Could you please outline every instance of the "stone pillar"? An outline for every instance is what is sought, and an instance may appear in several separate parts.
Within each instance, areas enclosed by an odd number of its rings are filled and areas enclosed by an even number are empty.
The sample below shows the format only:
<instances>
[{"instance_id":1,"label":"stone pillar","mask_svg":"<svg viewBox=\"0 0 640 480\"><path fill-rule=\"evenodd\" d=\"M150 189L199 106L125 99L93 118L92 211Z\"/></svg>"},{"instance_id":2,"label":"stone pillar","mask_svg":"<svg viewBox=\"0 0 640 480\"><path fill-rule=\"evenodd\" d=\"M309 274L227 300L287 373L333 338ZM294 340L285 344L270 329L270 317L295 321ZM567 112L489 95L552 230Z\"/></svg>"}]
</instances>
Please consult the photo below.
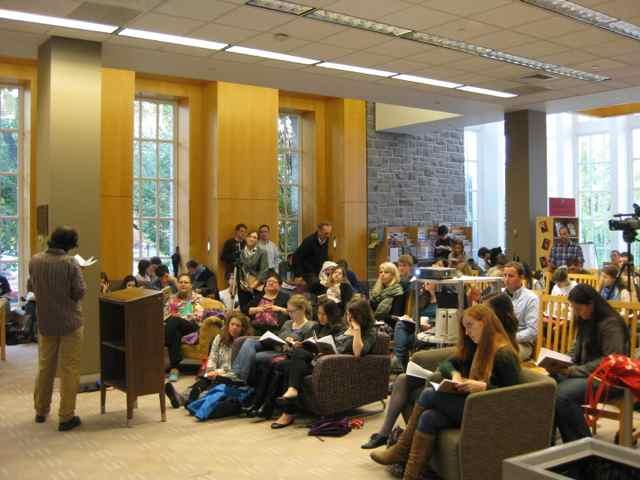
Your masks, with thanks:
<instances>
[{"instance_id":1,"label":"stone pillar","mask_svg":"<svg viewBox=\"0 0 640 480\"><path fill-rule=\"evenodd\" d=\"M48 206L48 232L60 225L69 225L77 229L79 234L79 253L85 258L99 255L101 215L100 201L101 125L101 43L57 37L53 37L39 47L38 62L38 119L37 206ZM82 355L81 373L83 383L93 380L99 371L98 290L100 263L84 270L84 277L89 290L82 304L85 329L85 343Z\"/></svg>"},{"instance_id":2,"label":"stone pillar","mask_svg":"<svg viewBox=\"0 0 640 480\"><path fill-rule=\"evenodd\" d=\"M546 145L546 112L524 110L505 114L506 158L506 245L508 256L518 256L521 261L535 265L535 222L536 216L547 215L547 168Z\"/></svg>"}]
</instances>

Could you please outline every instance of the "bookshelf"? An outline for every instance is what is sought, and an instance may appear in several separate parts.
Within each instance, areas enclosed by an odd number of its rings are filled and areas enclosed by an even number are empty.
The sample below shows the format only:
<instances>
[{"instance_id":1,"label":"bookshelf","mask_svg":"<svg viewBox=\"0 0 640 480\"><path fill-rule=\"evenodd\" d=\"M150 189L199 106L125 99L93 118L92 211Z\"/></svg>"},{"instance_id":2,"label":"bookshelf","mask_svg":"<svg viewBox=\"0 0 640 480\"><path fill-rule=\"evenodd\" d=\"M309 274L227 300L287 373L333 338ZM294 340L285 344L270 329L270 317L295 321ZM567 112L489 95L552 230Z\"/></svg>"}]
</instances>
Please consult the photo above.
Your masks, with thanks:
<instances>
[{"instance_id":1,"label":"bookshelf","mask_svg":"<svg viewBox=\"0 0 640 480\"><path fill-rule=\"evenodd\" d=\"M161 417L162 421L166 421L166 405L164 391L164 338L163 315L163 292L138 288L120 290L100 297L100 350L101 372L101 414L106 413L106 389L110 386L125 393L127 404L127 427L133 417L133 410L137 403L138 396L153 394L159 394Z\"/></svg>"}]
</instances>

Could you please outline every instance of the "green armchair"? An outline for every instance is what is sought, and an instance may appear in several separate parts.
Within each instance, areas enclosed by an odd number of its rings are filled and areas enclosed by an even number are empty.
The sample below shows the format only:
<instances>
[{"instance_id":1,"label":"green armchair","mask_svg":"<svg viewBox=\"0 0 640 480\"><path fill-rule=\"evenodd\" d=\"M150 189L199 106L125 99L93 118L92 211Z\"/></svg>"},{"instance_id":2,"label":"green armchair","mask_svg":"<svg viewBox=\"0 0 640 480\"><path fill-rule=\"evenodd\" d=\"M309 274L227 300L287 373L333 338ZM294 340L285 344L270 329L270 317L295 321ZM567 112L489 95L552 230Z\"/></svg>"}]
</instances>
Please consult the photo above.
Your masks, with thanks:
<instances>
[{"instance_id":1,"label":"green armchair","mask_svg":"<svg viewBox=\"0 0 640 480\"><path fill-rule=\"evenodd\" d=\"M460 429L446 429L439 435L431 465L443 480L468 480L501 479L503 459L543 449L549 446L552 433L555 402L556 384L551 378L523 368L520 384L513 386L472 394L467 399ZM412 360L425 368L435 371L439 363L455 353L455 348L420 351L413 355ZM410 414L412 404L403 413L406 420Z\"/></svg>"}]
</instances>

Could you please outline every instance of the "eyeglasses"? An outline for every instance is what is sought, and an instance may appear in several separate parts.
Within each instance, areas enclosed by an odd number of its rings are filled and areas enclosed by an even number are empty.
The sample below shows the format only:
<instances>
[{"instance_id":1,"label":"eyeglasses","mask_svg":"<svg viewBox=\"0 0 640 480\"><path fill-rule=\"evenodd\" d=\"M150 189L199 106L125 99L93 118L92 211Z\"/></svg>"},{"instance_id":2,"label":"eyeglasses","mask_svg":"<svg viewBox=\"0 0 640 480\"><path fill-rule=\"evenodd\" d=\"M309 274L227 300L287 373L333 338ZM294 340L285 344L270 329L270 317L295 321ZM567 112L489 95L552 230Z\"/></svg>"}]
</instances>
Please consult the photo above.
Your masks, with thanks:
<instances>
[{"instance_id":1,"label":"eyeglasses","mask_svg":"<svg viewBox=\"0 0 640 480\"><path fill-rule=\"evenodd\" d=\"M288 308L287 311L287 312L291 314L292 313L294 313L299 310L297 309L292 309Z\"/></svg>"}]
</instances>

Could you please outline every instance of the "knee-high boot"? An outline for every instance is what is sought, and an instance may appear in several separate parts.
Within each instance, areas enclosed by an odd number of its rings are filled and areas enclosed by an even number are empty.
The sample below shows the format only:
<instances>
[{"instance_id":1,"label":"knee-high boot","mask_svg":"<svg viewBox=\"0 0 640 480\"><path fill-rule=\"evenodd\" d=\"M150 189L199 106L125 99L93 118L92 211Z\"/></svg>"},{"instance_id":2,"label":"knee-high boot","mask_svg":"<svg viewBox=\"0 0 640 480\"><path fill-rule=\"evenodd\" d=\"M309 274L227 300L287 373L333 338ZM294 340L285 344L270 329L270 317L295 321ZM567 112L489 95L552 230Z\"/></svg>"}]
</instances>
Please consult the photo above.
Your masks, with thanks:
<instances>
[{"instance_id":1,"label":"knee-high boot","mask_svg":"<svg viewBox=\"0 0 640 480\"><path fill-rule=\"evenodd\" d=\"M407 462L404 471L403 480L418 480L426 464L431 458L436 439L435 435L418 431L413 434L413 439Z\"/></svg>"},{"instance_id":2,"label":"knee-high boot","mask_svg":"<svg viewBox=\"0 0 640 480\"><path fill-rule=\"evenodd\" d=\"M371 452L370 457L376 462L385 465L390 465L396 463L402 463L407 461L411 447L414 434L419 419L425 408L416 403L413 409L405 430L398 439L397 443L385 450L378 450Z\"/></svg>"}]
</instances>

